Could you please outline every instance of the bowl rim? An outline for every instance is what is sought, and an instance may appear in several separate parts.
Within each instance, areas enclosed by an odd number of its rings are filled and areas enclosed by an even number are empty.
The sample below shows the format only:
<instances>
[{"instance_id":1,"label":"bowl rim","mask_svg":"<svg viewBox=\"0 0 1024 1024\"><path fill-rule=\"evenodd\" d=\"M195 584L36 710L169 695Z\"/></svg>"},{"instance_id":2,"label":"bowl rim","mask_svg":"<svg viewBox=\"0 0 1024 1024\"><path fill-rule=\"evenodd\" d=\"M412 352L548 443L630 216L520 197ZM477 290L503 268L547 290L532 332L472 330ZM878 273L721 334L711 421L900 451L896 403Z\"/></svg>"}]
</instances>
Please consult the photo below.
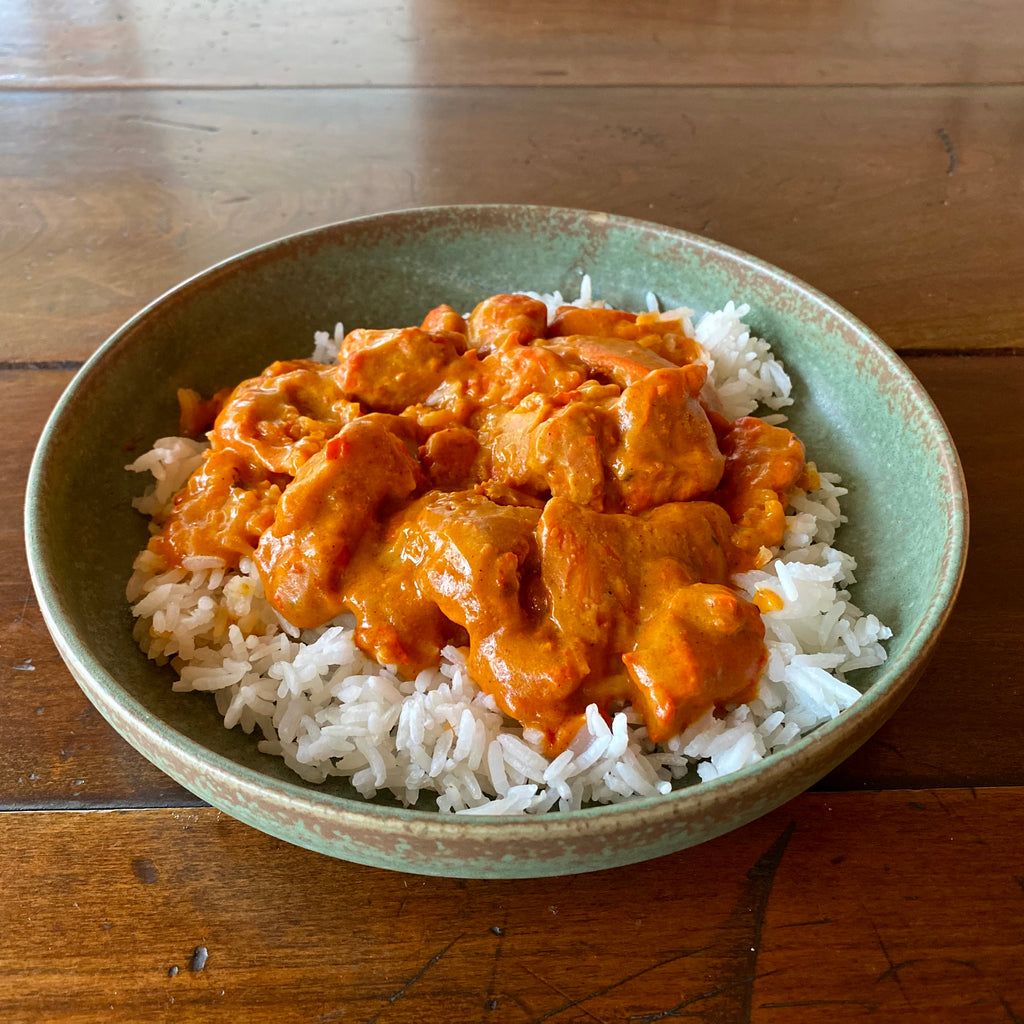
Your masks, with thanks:
<instances>
[{"instance_id":1,"label":"bowl rim","mask_svg":"<svg viewBox=\"0 0 1024 1024\"><path fill-rule=\"evenodd\" d=\"M823 743L838 748L845 736L870 735L901 703L932 651L954 605L964 574L969 537L969 507L962 463L946 424L923 386L902 359L875 332L818 289L785 270L741 250L682 229L626 216L560 206L488 203L423 206L396 209L328 223L277 237L215 262L161 293L116 329L81 366L48 417L31 461L24 504L26 544L30 575L43 617L59 652L90 700L120 733L129 725L161 754L201 765L204 775L256 796L269 794L298 813L316 816L326 811L337 824L391 823L396 828L474 834L494 840L496 828L510 831L515 839L538 830L574 832L603 820L642 817L646 823L679 817L684 809L712 801L722 791L752 790L781 779L795 762L817 753ZM622 229L665 235L689 248L725 258L802 295L869 346L899 381L900 390L911 392L941 453L942 476L952 484L950 519L940 581L900 655L881 666L877 678L855 704L856 714L845 712L759 762L711 780L682 786L667 794L538 815L479 814L463 815L389 804L317 790L307 783L280 779L242 765L171 726L147 709L102 667L72 629L45 539L45 475L55 436L63 420L71 414L83 388L129 333L164 304L186 298L190 291L213 276L308 240L330 242L330 235L366 224L416 222L442 219L506 217L510 210L532 218L588 219Z\"/></svg>"}]
</instances>

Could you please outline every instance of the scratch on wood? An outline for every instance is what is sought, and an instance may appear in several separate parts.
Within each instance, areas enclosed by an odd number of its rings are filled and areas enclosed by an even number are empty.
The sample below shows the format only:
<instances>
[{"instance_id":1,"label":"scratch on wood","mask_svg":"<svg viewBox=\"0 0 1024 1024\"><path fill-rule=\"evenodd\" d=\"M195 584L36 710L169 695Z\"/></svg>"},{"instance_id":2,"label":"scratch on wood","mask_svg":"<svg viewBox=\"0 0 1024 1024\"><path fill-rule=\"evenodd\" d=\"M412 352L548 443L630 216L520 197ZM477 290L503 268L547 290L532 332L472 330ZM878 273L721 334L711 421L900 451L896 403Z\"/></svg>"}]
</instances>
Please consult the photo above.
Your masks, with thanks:
<instances>
[{"instance_id":1,"label":"scratch on wood","mask_svg":"<svg viewBox=\"0 0 1024 1024\"><path fill-rule=\"evenodd\" d=\"M710 947L705 946L673 955L635 972L608 985L602 987L576 999L572 999L561 1005L546 1012L541 1016L532 1020L529 1024L539 1024L569 1009L579 1007L587 1001L607 994L649 973L687 958L707 951ZM554 987L534 974L541 981L554 989ZM566 995L555 988L562 996Z\"/></svg>"},{"instance_id":2,"label":"scratch on wood","mask_svg":"<svg viewBox=\"0 0 1024 1024\"><path fill-rule=\"evenodd\" d=\"M652 1024L670 1017L697 1016L691 1013L685 1014L680 1012L699 1002L712 999L719 996L742 992L744 986L752 986L757 977L766 977L778 972L771 971L759 976L750 975L738 977L719 987L693 996L674 1006L654 1013L630 1016L629 1020L638 1024ZM723 1012L717 1012L712 1016L702 1014L707 1024L749 1024L751 1017L741 1018L735 1017L733 1011L730 1007Z\"/></svg>"},{"instance_id":3,"label":"scratch on wood","mask_svg":"<svg viewBox=\"0 0 1024 1024\"><path fill-rule=\"evenodd\" d=\"M898 963L891 964L890 968L880 975L877 981L881 981L888 977L898 978L899 972L905 969L924 963L938 963L954 965L968 968L978 974L982 973L977 964L970 960L949 957L933 958L911 958Z\"/></svg>"},{"instance_id":4,"label":"scratch on wood","mask_svg":"<svg viewBox=\"0 0 1024 1024\"><path fill-rule=\"evenodd\" d=\"M953 142L949 134L942 128L938 128L937 134L942 142L948 157L948 162L946 171L947 175L952 175L955 171L958 165L958 156Z\"/></svg>"},{"instance_id":5,"label":"scratch on wood","mask_svg":"<svg viewBox=\"0 0 1024 1024\"><path fill-rule=\"evenodd\" d=\"M126 122L158 127L167 127L214 134L220 131L219 127L156 117L148 117L137 115L127 115L122 119Z\"/></svg>"},{"instance_id":6,"label":"scratch on wood","mask_svg":"<svg viewBox=\"0 0 1024 1024\"><path fill-rule=\"evenodd\" d=\"M754 982L756 978L756 961L771 891L780 865L795 829L795 822L790 822L774 842L748 871L735 909L727 926L730 933L730 947L736 967L716 986L691 996L668 1008L630 1016L629 1020L638 1024L652 1024L668 1018L681 1016L687 1008L697 1003L723 995L732 995L736 1000L738 1011L728 1013L729 1024L750 1024ZM596 1020L600 1020L583 1004L601 997L650 973L689 957L714 950L715 946L704 946L673 955L575 999L569 998L555 986L524 966L538 981L565 997L565 1002L532 1019L530 1024L539 1024L572 1009L581 1010ZM735 937L737 930L741 938L737 944ZM805 923L827 923L826 920Z\"/></svg>"},{"instance_id":7,"label":"scratch on wood","mask_svg":"<svg viewBox=\"0 0 1024 1024\"><path fill-rule=\"evenodd\" d=\"M594 1015L589 1009L581 1005L587 1000L599 993L592 993L574 1001L564 992L555 985L528 967L524 965L521 968L566 1000L564 1004L549 1011L534 1020L530 1024L537 1024L559 1014L565 1009L575 1006L581 1006L586 1014L602 1024L607 1024L602 1019Z\"/></svg>"},{"instance_id":8,"label":"scratch on wood","mask_svg":"<svg viewBox=\"0 0 1024 1024\"><path fill-rule=\"evenodd\" d=\"M409 898L409 894L408 891L404 891L397 909L395 915L396 918L401 917L404 911L407 902Z\"/></svg>"},{"instance_id":9,"label":"scratch on wood","mask_svg":"<svg viewBox=\"0 0 1024 1024\"><path fill-rule=\"evenodd\" d=\"M403 998L406 994L432 967L436 965L463 936L459 934L425 963L423 967L395 992L386 998L387 1005L391 1005ZM366 1024L374 1024L380 1018L380 1010L368 1020Z\"/></svg>"},{"instance_id":10,"label":"scratch on wood","mask_svg":"<svg viewBox=\"0 0 1024 1024\"><path fill-rule=\"evenodd\" d=\"M913 958L896 963L889 960L890 965L888 969L880 974L875 983L880 982L889 978L897 979L900 972L906 968L925 961L921 958ZM884 946L882 947L884 953L885 951L887 959L889 958Z\"/></svg>"},{"instance_id":11,"label":"scratch on wood","mask_svg":"<svg viewBox=\"0 0 1024 1024\"><path fill-rule=\"evenodd\" d=\"M868 914L868 919L878 944L888 965L888 969L880 974L876 980L876 984L888 978L894 980L905 1000L910 1004L903 987L900 970L906 963L897 966L893 961L872 917Z\"/></svg>"}]
</instances>

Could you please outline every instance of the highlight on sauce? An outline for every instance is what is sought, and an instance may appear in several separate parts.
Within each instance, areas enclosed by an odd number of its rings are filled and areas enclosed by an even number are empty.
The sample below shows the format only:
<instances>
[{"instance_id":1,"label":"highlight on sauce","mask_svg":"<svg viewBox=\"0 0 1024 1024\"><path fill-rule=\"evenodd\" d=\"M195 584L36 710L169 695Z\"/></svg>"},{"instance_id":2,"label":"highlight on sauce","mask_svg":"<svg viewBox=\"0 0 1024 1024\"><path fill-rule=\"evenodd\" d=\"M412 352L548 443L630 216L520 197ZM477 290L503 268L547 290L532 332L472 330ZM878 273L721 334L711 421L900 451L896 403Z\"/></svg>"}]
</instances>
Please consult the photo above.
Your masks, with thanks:
<instances>
[{"instance_id":1,"label":"highlight on sauce","mask_svg":"<svg viewBox=\"0 0 1024 1024\"><path fill-rule=\"evenodd\" d=\"M794 492L817 488L816 474L793 433L754 417L727 420L707 379L699 348L679 320L606 308L561 307L550 319L545 304L522 294L486 298L465 318L445 304L429 312L419 327L353 330L343 338L337 362L277 361L259 375L206 400L191 390L179 393L184 432L207 435L210 447L148 546L169 568L194 555L219 557L229 569L253 557L270 603L299 629L317 628L346 611L356 616L356 641L366 653L410 676L435 665L448 644L465 648L471 674L506 714L539 733L549 755L566 748L593 703L606 715L628 702L641 714L652 742L664 742L714 707L751 700L766 659L761 599L750 602L730 583L733 574L765 564L783 540L786 506Z\"/></svg>"}]
</instances>

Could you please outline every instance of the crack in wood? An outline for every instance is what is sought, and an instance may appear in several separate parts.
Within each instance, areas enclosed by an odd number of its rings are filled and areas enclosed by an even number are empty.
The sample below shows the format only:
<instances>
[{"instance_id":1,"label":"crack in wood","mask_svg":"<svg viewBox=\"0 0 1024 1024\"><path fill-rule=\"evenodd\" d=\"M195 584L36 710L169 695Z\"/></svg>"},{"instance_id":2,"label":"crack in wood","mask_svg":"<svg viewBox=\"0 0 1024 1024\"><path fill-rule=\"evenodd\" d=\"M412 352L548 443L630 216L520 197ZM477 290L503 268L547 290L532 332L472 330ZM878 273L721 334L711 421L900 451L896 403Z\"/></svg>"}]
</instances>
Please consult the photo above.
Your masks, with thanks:
<instances>
[{"instance_id":1,"label":"crack in wood","mask_svg":"<svg viewBox=\"0 0 1024 1024\"><path fill-rule=\"evenodd\" d=\"M695 1005L724 995L732 997L729 1006L704 1016L708 1024L750 1024L754 984L757 978L756 963L768 905L775 878L796 826L792 820L772 844L747 872L745 881L741 886L738 900L725 927L731 938L732 961L736 964L731 973L713 988L693 995L666 1009L631 1015L628 1019L633 1024L653 1024L671 1017L694 1015L682 1012ZM570 1009L580 1009L592 1016L583 1004L590 1000L601 997L645 975L683 959L714 950L715 946L706 946L674 955L576 999L569 1000L531 1020L530 1024L541 1024ZM538 977L540 981L557 991L555 987Z\"/></svg>"},{"instance_id":2,"label":"crack in wood","mask_svg":"<svg viewBox=\"0 0 1024 1024\"><path fill-rule=\"evenodd\" d=\"M79 370L84 364L83 360L6 360L0 362L0 371L51 370Z\"/></svg>"},{"instance_id":3,"label":"crack in wood","mask_svg":"<svg viewBox=\"0 0 1024 1024\"><path fill-rule=\"evenodd\" d=\"M508 910L504 911L501 925L492 926L490 931L497 939L495 946L484 1004L485 1010L493 1010L498 1008L499 1003L496 993L496 985L498 968L502 955L505 935L507 930Z\"/></svg>"},{"instance_id":4,"label":"crack in wood","mask_svg":"<svg viewBox=\"0 0 1024 1024\"><path fill-rule=\"evenodd\" d=\"M1024 1016L1019 1014L1009 1005L1005 999L1001 997L998 997L1001 1004L1006 1013L1008 1019L1014 1024L1024 1024Z\"/></svg>"},{"instance_id":5,"label":"crack in wood","mask_svg":"<svg viewBox=\"0 0 1024 1024\"><path fill-rule=\"evenodd\" d=\"M726 925L726 932L733 935L732 943L734 968L731 976L727 976L715 988L686 999L675 1005L655 1013L634 1016L629 1019L636 1024L651 1024L675 1016L697 1003L722 996L730 996L729 1005L711 1009L703 1016L707 1024L751 1024L754 986L758 976L756 967L767 910L775 878L796 827L795 821L791 821L774 842L748 871L736 905Z\"/></svg>"}]
</instances>

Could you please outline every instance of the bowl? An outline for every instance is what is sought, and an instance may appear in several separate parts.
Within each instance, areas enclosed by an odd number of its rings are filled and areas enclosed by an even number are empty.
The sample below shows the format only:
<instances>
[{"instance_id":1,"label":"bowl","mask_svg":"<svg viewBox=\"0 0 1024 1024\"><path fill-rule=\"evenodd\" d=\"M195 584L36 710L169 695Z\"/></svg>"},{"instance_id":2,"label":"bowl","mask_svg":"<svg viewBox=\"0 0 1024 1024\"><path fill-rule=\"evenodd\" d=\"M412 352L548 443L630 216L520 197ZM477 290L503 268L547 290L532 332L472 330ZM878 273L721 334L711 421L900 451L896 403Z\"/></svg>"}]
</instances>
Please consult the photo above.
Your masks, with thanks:
<instances>
[{"instance_id":1,"label":"bowl","mask_svg":"<svg viewBox=\"0 0 1024 1024\"><path fill-rule=\"evenodd\" d=\"M918 679L949 615L962 576L967 544L967 508L963 477L953 442L928 396L902 361L860 322L815 289L754 257L680 230L602 213L525 206L455 206L392 212L334 224L270 242L205 270L157 299L118 330L83 367L59 402L41 438L31 471L26 504L27 543L32 581L53 640L82 689L116 731L155 765L204 801L266 833L330 856L407 872L460 877L528 877L593 871L656 857L709 840L765 814L811 786L875 732L895 710ZM850 709L777 754L733 774L654 798L534 816L465 817L361 798L344 784L308 785L239 730L225 730L209 696L171 693L171 670L149 662L134 644L124 589L133 557L146 542L146 526L129 502L140 485L124 468L131 455L177 429L176 388L189 386L207 394L258 372L274 359L308 356L315 330L414 323L441 301L466 310L488 294L516 290L555 291L575 297L586 271L597 295L625 308L643 309L649 290L665 305L714 310L733 298L750 304L749 322L786 363L797 399L790 423L821 466L840 473L849 489L840 543L859 563L854 600L893 628L886 664L850 678L863 695Z\"/></svg>"}]
</instances>

